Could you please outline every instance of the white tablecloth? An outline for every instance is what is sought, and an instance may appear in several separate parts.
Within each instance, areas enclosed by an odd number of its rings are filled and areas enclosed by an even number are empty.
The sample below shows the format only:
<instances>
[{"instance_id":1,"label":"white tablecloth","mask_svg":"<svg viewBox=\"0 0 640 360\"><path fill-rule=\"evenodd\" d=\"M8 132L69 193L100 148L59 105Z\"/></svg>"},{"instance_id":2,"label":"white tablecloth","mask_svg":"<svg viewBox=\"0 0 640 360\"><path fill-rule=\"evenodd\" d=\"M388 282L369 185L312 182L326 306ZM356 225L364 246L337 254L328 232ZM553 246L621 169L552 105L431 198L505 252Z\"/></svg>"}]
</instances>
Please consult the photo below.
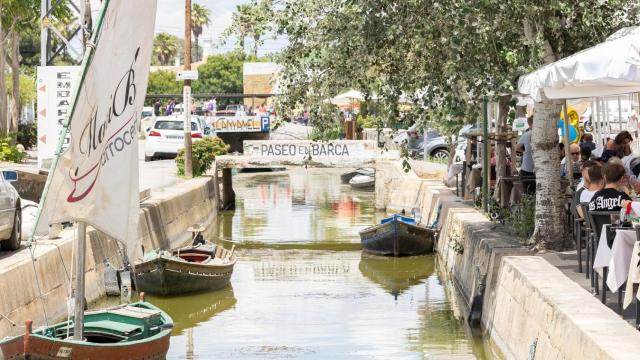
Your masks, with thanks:
<instances>
[{"instance_id":1,"label":"white tablecloth","mask_svg":"<svg viewBox=\"0 0 640 360\"><path fill-rule=\"evenodd\" d=\"M602 277L602 269L606 266L609 268L606 283L608 287L612 292L616 292L627 280L629 273L631 260L634 246L636 242L636 234L635 230L616 230L616 234L611 249L608 248L606 237L606 228L603 227L593 267Z\"/></svg>"},{"instance_id":2,"label":"white tablecloth","mask_svg":"<svg viewBox=\"0 0 640 360\"><path fill-rule=\"evenodd\" d=\"M630 261L627 281L626 290L624 301L624 307L625 309L632 303L633 299L633 285L639 283L640 283L640 268L638 265L640 261L640 243L636 241L633 248L632 252L632 256ZM636 298L640 301L640 287Z\"/></svg>"}]
</instances>

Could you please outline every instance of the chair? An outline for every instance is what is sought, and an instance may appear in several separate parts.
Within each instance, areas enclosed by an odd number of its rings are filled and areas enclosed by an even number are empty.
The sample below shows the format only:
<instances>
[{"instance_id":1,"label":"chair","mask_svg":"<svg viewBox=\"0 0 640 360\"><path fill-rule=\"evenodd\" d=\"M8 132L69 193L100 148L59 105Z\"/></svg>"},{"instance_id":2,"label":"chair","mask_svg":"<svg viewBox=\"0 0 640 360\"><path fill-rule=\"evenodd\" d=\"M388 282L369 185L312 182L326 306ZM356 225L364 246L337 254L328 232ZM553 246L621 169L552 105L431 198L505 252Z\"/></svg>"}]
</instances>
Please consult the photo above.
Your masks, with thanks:
<instances>
[{"instance_id":1,"label":"chair","mask_svg":"<svg viewBox=\"0 0 640 360\"><path fill-rule=\"evenodd\" d=\"M579 202L581 194L584 190L584 188L580 188L574 195L570 204L570 208L571 214L573 218L573 228L574 239L576 243L577 254L578 258L578 272L582 273L582 224L584 223L584 219L580 217L577 211L577 207L581 205Z\"/></svg>"},{"instance_id":2,"label":"chair","mask_svg":"<svg viewBox=\"0 0 640 360\"><path fill-rule=\"evenodd\" d=\"M591 279L591 284L593 288L593 276L591 276L593 270L591 266L591 259L592 237L590 224L587 215L589 202L581 202L579 206L582 210L583 215L585 238L585 268L585 275L587 279Z\"/></svg>"},{"instance_id":3,"label":"chair","mask_svg":"<svg viewBox=\"0 0 640 360\"><path fill-rule=\"evenodd\" d=\"M595 259L595 250L597 249L597 245L600 239L601 233L603 226L614 223L612 217L616 217L619 216L619 211L587 211L587 216L592 233L591 245L591 265ZM604 267L602 277L601 301L606 304L606 280L608 268ZM593 270L593 266L591 266L592 276L592 284L598 292L598 281L595 273ZM609 229L607 229L607 239L608 245L610 248L609 238L612 241L615 236L615 232L613 232Z\"/></svg>"}]
</instances>

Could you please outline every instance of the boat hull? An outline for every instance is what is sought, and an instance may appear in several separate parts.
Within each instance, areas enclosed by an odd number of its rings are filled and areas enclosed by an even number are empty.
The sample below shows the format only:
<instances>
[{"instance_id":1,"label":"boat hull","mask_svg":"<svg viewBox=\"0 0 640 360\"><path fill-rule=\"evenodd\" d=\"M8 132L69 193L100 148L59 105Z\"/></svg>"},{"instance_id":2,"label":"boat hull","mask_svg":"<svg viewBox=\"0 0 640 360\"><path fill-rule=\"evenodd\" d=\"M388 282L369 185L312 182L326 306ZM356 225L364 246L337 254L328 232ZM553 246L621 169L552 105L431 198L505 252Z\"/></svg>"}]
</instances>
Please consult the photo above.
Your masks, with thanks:
<instances>
[{"instance_id":1,"label":"boat hull","mask_svg":"<svg viewBox=\"0 0 640 360\"><path fill-rule=\"evenodd\" d=\"M25 356L24 349L24 335L13 338L5 343L0 344L0 358L8 360L19 359L41 360L66 359L98 360L107 359L111 360L126 359L134 360L153 359L165 359L169 348L170 334L169 330L165 336L152 341L135 344L123 343L122 345L116 344L90 344L70 341L56 340L33 334L29 337L29 354Z\"/></svg>"},{"instance_id":2,"label":"boat hull","mask_svg":"<svg viewBox=\"0 0 640 360\"><path fill-rule=\"evenodd\" d=\"M128 359L164 359L168 351L173 320L163 311L148 303L141 302L133 304L119 306L104 310L85 312L85 337L88 341L77 341L69 339L73 334L73 322L69 321L31 331L25 334L0 341L0 359L12 360L17 359L37 359L41 360L62 359L73 359L92 360L107 359L111 360Z\"/></svg>"},{"instance_id":3,"label":"boat hull","mask_svg":"<svg viewBox=\"0 0 640 360\"><path fill-rule=\"evenodd\" d=\"M216 290L229 286L231 277L235 263L235 260L227 264L202 264L177 260L172 257L160 256L155 259L140 263L135 265L136 286L139 291L143 291L148 293L167 296L208 290Z\"/></svg>"},{"instance_id":4,"label":"boat hull","mask_svg":"<svg viewBox=\"0 0 640 360\"><path fill-rule=\"evenodd\" d=\"M407 224L399 220L395 220L384 224L374 226L366 229L360 232L361 241L364 251L372 254L390 256L418 255L433 251L434 239L434 234L433 230L418 226Z\"/></svg>"},{"instance_id":5,"label":"boat hull","mask_svg":"<svg viewBox=\"0 0 640 360\"><path fill-rule=\"evenodd\" d=\"M343 183L349 183L350 180L357 175L359 175L359 172L357 171L352 171L350 172L344 173L340 175L341 181Z\"/></svg>"}]
</instances>

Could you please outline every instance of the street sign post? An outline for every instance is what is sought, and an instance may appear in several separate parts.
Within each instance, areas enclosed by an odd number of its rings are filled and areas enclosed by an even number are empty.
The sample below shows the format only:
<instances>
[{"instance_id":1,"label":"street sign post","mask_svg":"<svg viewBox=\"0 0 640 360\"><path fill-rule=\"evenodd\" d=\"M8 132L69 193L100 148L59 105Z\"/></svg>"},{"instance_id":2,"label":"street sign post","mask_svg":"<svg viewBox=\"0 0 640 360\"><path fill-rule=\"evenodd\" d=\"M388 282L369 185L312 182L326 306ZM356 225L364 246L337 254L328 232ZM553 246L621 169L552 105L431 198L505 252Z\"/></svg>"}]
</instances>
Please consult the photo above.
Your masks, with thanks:
<instances>
[{"instance_id":1,"label":"street sign post","mask_svg":"<svg viewBox=\"0 0 640 360\"><path fill-rule=\"evenodd\" d=\"M193 80L197 80L198 78L198 74L197 70L185 70L181 71L176 72L176 80L178 81Z\"/></svg>"}]
</instances>

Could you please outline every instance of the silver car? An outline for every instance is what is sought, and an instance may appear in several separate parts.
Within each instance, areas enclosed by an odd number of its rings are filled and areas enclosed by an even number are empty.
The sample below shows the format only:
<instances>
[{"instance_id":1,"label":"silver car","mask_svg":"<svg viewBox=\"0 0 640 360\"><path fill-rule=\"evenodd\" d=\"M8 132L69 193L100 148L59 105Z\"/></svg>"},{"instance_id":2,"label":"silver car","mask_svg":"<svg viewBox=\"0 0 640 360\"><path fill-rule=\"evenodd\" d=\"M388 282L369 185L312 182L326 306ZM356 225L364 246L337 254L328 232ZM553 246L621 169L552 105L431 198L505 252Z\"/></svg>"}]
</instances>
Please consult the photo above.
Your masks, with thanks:
<instances>
[{"instance_id":1,"label":"silver car","mask_svg":"<svg viewBox=\"0 0 640 360\"><path fill-rule=\"evenodd\" d=\"M416 126L414 125L406 131L399 134L394 138L394 142L399 145L406 146L412 157L422 158L425 152L424 139L423 135L416 131ZM431 158L445 160L449 158L449 148L446 137L433 130L429 130L427 133L427 139L426 152Z\"/></svg>"},{"instance_id":2,"label":"silver car","mask_svg":"<svg viewBox=\"0 0 640 360\"><path fill-rule=\"evenodd\" d=\"M20 243L22 235L22 217L20 196L16 190L10 183L17 181L18 177L17 172L13 171L2 171L0 178L0 246L2 250L16 250L20 247Z\"/></svg>"}]
</instances>

